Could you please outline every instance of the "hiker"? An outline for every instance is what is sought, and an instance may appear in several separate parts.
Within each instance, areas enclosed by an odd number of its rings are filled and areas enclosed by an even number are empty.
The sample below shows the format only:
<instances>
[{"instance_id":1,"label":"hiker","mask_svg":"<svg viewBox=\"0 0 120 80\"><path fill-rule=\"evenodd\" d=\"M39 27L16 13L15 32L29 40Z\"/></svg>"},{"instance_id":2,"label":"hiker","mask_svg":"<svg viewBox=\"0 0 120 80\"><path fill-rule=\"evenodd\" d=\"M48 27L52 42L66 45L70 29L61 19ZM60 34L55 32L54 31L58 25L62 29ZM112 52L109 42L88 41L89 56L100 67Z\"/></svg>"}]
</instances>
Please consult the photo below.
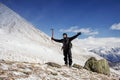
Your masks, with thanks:
<instances>
[{"instance_id":1,"label":"hiker","mask_svg":"<svg viewBox=\"0 0 120 80\"><path fill-rule=\"evenodd\" d=\"M68 64L70 68L72 64L72 55L71 51L72 45L71 41L76 38L80 35L81 35L81 32L80 32L78 33L74 36L73 37L69 37L68 38L67 33L63 33L63 39L55 39L52 37L51 39L55 41L63 44L62 49L63 49L64 59L66 67ZM68 63L69 60L69 65Z\"/></svg>"}]
</instances>

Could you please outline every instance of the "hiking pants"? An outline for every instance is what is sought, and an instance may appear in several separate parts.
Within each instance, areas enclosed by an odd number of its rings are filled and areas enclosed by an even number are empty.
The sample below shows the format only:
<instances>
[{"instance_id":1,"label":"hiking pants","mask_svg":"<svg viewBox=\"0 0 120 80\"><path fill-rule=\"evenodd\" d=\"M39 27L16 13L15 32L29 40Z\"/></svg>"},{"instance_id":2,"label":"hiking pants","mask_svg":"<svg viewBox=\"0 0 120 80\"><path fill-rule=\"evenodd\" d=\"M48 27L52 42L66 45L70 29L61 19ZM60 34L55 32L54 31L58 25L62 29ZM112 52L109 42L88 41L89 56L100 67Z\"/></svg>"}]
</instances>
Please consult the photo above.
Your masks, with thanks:
<instances>
[{"instance_id":1,"label":"hiking pants","mask_svg":"<svg viewBox=\"0 0 120 80\"><path fill-rule=\"evenodd\" d=\"M68 65L68 62L70 67L72 64L72 56L71 49L65 49L67 50L63 50L64 57L65 65Z\"/></svg>"}]
</instances>

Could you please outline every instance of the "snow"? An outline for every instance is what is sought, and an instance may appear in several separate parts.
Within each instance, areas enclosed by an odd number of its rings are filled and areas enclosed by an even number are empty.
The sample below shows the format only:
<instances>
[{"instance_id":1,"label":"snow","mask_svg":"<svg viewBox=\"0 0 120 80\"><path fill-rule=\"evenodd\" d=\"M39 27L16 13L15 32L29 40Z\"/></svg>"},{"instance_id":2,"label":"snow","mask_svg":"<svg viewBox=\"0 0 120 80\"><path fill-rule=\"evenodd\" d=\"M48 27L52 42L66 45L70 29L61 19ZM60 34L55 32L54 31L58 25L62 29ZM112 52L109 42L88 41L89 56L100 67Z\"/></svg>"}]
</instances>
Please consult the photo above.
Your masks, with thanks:
<instances>
[{"instance_id":1,"label":"snow","mask_svg":"<svg viewBox=\"0 0 120 80\"><path fill-rule=\"evenodd\" d=\"M63 54L61 50L61 45L50 40L50 37L43 32L37 29L31 24L21 17L16 13L4 5L0 3L0 59L14 61L27 62L40 63L42 64L48 62L54 62L58 63L62 65L64 64L63 59ZM98 59L102 59L101 58L99 55L92 53L94 52L89 52L89 50L94 48L104 46L106 47L106 43L108 48L108 46L120 46L118 43L120 42L120 39L118 38L107 38L103 39L99 38L89 38L87 39L77 39L73 41L73 46L72 50L73 62L81 65L84 66L85 61L89 58L94 56L95 57ZM26 80L33 80L31 79L37 80L37 78L33 75L28 79L23 79ZM116 43L116 45L113 44ZM112 44L109 44L110 43Z\"/></svg>"},{"instance_id":2,"label":"snow","mask_svg":"<svg viewBox=\"0 0 120 80\"><path fill-rule=\"evenodd\" d=\"M50 61L54 60L54 61L58 60L61 61L62 54L61 56L55 48L55 50L51 50L50 47L52 44L49 37L47 35L33 27L33 26L22 18L17 14L2 4L0 4L0 22L0 45L1 43L0 50L1 54L0 59L5 59L21 61L25 61L44 62L49 61L50 58ZM52 60L51 56L55 57L58 56L60 56L57 58L53 58ZM57 54L54 54L55 53Z\"/></svg>"},{"instance_id":3,"label":"snow","mask_svg":"<svg viewBox=\"0 0 120 80\"><path fill-rule=\"evenodd\" d=\"M32 25L24 19L22 18L16 13L7 7L2 4L0 4L0 23L0 45L0 59L10 60L14 61L31 62L37 62L44 63L49 61L54 62L61 63L59 64L64 64L63 59L63 54L61 50L61 45L51 41L49 36L48 36L44 33L41 31L37 29ZM91 54L98 57L97 55L90 53L80 48L74 47L72 53L73 51L73 61L77 62L75 63L79 63L83 66L87 58L89 58ZM85 53L87 54L84 54Z\"/></svg>"},{"instance_id":4,"label":"snow","mask_svg":"<svg viewBox=\"0 0 120 80\"><path fill-rule=\"evenodd\" d=\"M31 76L27 78L23 78L17 79L15 80L43 80L41 79L40 78L35 76L36 75L31 75Z\"/></svg>"},{"instance_id":5,"label":"snow","mask_svg":"<svg viewBox=\"0 0 120 80\"><path fill-rule=\"evenodd\" d=\"M8 70L8 65L2 64L1 63L2 68L1 66L0 68L4 70Z\"/></svg>"}]
</instances>

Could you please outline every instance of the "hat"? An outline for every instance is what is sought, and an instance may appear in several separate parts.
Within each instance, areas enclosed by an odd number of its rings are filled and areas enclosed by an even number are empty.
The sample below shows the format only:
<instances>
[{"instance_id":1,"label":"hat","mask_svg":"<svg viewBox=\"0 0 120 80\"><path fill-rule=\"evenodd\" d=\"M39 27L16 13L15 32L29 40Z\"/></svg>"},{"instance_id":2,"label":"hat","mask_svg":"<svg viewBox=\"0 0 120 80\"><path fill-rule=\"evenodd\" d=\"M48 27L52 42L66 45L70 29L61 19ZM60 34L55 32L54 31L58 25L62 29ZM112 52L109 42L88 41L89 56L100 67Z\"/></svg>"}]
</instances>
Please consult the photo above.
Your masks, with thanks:
<instances>
[{"instance_id":1,"label":"hat","mask_svg":"<svg viewBox=\"0 0 120 80\"><path fill-rule=\"evenodd\" d=\"M63 33L63 37L65 34L67 37L67 33Z\"/></svg>"}]
</instances>

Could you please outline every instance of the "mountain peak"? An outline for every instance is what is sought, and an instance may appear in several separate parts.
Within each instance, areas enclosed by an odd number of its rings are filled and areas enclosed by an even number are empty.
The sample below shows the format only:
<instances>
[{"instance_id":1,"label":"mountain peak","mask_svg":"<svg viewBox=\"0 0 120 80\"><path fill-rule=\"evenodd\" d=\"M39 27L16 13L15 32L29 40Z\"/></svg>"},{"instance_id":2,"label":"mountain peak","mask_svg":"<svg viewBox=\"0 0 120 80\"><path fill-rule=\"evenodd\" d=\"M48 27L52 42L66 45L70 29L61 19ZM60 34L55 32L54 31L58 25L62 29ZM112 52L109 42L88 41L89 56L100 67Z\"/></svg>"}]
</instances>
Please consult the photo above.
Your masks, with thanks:
<instances>
[{"instance_id":1,"label":"mountain peak","mask_svg":"<svg viewBox=\"0 0 120 80\"><path fill-rule=\"evenodd\" d=\"M26 21L24 20L26 19L24 19L19 15L15 12L3 4L1 2L0 7L0 18L1 16L0 21L0 27L3 29L9 30L7 31L10 33L16 29L28 28L26 27L30 26L29 27L33 26ZM7 27L7 28L6 29L6 27Z\"/></svg>"},{"instance_id":2,"label":"mountain peak","mask_svg":"<svg viewBox=\"0 0 120 80\"><path fill-rule=\"evenodd\" d=\"M16 37L18 37L22 38L20 37L24 38L22 37L29 38L32 40L39 41L37 42L41 41L45 42L48 41L49 37L44 33L37 29L30 23L28 22L18 14L6 6L4 4L0 3L0 33L2 33L12 35Z\"/></svg>"}]
</instances>

